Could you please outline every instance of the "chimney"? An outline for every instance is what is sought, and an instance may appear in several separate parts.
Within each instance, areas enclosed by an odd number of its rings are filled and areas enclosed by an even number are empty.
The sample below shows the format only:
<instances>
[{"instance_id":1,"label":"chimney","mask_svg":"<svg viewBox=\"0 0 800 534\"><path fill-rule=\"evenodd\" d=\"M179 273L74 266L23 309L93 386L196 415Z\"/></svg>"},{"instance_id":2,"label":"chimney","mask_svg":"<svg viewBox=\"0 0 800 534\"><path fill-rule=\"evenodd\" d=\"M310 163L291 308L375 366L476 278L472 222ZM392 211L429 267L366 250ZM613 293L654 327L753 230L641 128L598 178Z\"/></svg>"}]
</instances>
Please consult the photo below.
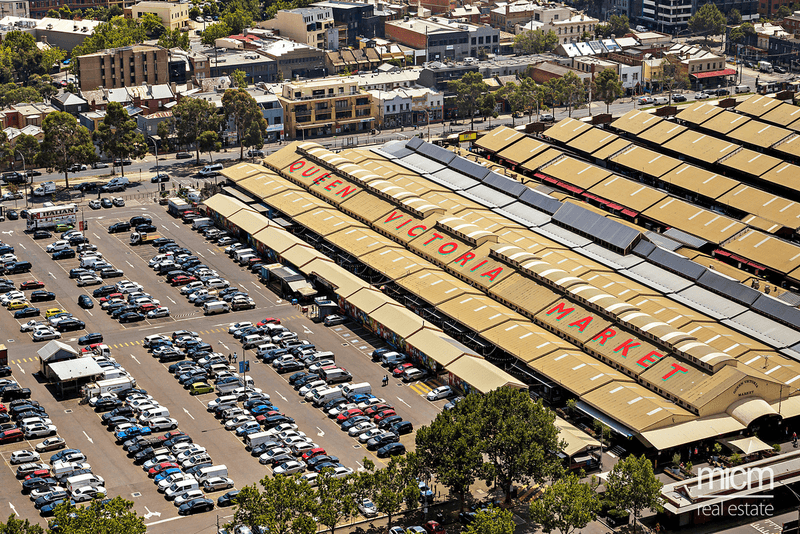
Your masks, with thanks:
<instances>
[{"instance_id":1,"label":"chimney","mask_svg":"<svg viewBox=\"0 0 800 534\"><path fill-rule=\"evenodd\" d=\"M505 10L506 17L508 17L510 13L510 7L508 3L506 3Z\"/></svg>"}]
</instances>

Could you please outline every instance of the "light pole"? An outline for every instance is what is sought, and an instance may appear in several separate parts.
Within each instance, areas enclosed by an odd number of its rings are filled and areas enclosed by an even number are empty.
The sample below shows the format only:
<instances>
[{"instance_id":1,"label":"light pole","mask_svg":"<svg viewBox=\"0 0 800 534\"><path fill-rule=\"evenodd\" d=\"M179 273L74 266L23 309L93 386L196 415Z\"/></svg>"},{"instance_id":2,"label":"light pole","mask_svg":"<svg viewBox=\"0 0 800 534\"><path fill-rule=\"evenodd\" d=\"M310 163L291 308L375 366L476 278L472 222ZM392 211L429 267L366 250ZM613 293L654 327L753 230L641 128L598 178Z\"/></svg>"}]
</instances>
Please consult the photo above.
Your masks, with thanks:
<instances>
[{"instance_id":1,"label":"light pole","mask_svg":"<svg viewBox=\"0 0 800 534\"><path fill-rule=\"evenodd\" d=\"M21 156L23 164L23 174L25 177L25 189L26 209L28 206L28 189L29 187L27 179L26 166L24 155L18 150L14 151Z\"/></svg>"},{"instance_id":2,"label":"light pole","mask_svg":"<svg viewBox=\"0 0 800 534\"><path fill-rule=\"evenodd\" d=\"M155 152L156 162L156 169L157 177L160 173L159 167L158 150L156 140L149 136L145 138L153 142ZM160 182L160 177L159 179L159 184Z\"/></svg>"}]
</instances>

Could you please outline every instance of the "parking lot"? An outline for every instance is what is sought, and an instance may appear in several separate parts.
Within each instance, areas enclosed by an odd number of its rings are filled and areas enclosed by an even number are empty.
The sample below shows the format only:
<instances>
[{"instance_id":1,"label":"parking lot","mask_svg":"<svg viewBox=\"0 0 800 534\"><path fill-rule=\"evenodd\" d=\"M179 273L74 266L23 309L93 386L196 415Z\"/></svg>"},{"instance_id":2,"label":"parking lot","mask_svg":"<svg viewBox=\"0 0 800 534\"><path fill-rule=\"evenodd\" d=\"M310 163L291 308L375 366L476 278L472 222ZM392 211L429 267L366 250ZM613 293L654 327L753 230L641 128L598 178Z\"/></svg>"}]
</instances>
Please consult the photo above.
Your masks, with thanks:
<instances>
[{"instance_id":1,"label":"parking lot","mask_svg":"<svg viewBox=\"0 0 800 534\"><path fill-rule=\"evenodd\" d=\"M205 407L216 394L192 396L174 380L167 367L152 356L143 345L144 336L184 329L194 331L217 352L247 357L255 386L271 396L271 400L281 412L293 418L301 431L348 467L357 470L365 456L380 464L385 463L316 408L305 402L288 382L289 375L280 375L270 366L259 361L252 350L243 355L240 344L227 332L230 322L258 321L270 316L280 319L283 325L321 350L335 352L337 364L353 373L353 382L371 382L373 393L383 399L416 428L431 421L447 401L428 402L424 395L438 385L434 381L405 383L391 377L386 388L380 383L387 370L369 359L371 352L384 345L373 334L348 324L329 327L310 321L299 307L282 300L260 283L256 275L234 263L217 245L211 243L156 204L129 199L126 206L93 211L87 208L83 214L88 224L85 234L107 261L125 272L123 278L135 281L170 310L170 316L122 324L108 316L95 299L93 309L82 309L76 302L81 294L91 295L96 286L78 288L68 272L79 265L78 258L53 261L44 249L52 240L34 240L24 232L25 220L0 222L0 240L15 247L17 258L33 263L32 272L9 276L16 284L33 279L44 281L46 290L55 292L57 300L33 304L43 310L56 307L66 309L86 324L85 330L64 333L61 340L77 348L77 338L89 332L101 332L116 361L179 422L179 429L192 436L195 442L205 447L215 464L226 464L237 489L253 483L271 472L245 450L242 440L229 431ZM33 342L29 333L19 332L20 324L30 319L14 319L11 311L0 310L0 327L4 328L13 378L42 404L69 447L79 449L86 455L94 473L104 477L110 496L119 495L134 501L136 510L146 518L150 532L165 532L174 528L173 521L180 520L182 530L198 531L214 524L217 513L222 523L231 512L229 508L187 517L178 516L175 507L158 494L150 477L126 456L102 423L99 414L78 399L59 401L37 375L39 365L36 351L47 342ZM250 296L256 302L256 309L207 316L147 265L158 250L149 245L129 246L129 232L107 234L108 226L136 215L150 216L159 233L188 248L206 264ZM22 496L12 468L1 472L0 480L7 482L0 492L0 507L7 501L10 513L43 523L27 496ZM10 453L41 441L0 445L0 456L6 461ZM402 436L400 442L413 449L413 433ZM120 277L103 283L115 283Z\"/></svg>"}]
</instances>

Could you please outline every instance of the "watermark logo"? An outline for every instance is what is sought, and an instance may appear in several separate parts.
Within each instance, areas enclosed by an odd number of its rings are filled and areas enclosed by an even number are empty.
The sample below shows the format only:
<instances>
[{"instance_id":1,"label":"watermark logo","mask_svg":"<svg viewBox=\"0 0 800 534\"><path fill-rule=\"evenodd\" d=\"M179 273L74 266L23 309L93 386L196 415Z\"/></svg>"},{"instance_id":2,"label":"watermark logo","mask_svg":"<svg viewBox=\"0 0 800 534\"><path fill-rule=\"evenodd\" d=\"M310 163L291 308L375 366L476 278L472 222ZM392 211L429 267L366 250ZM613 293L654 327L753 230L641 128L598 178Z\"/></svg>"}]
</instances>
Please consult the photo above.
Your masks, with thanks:
<instances>
[{"instance_id":1,"label":"watermark logo","mask_svg":"<svg viewBox=\"0 0 800 534\"><path fill-rule=\"evenodd\" d=\"M774 506L770 500L774 498L772 491L775 487L775 480L774 473L771 467L736 467L729 469L715 469L708 467L698 469L697 488L700 494L694 497L698 500L713 500L714 502L700 508L699 513L704 516L715 517L756 517L773 516Z\"/></svg>"}]
</instances>

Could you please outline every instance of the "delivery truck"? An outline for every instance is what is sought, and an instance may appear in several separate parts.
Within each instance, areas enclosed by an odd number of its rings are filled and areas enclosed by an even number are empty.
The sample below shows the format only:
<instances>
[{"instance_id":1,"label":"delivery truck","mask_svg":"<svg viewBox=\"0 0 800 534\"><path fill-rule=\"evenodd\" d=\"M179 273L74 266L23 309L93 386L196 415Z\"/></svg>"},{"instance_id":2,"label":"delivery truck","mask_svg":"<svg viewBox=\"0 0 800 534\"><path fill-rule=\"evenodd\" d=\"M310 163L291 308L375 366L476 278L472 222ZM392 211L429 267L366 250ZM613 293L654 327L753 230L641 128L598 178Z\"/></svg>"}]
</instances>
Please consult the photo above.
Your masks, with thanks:
<instances>
[{"instance_id":1,"label":"delivery truck","mask_svg":"<svg viewBox=\"0 0 800 534\"><path fill-rule=\"evenodd\" d=\"M216 477L228 477L228 470L226 465L213 465L211 466L202 468L197 475L198 482L202 483L209 479Z\"/></svg>"},{"instance_id":2,"label":"delivery truck","mask_svg":"<svg viewBox=\"0 0 800 534\"><path fill-rule=\"evenodd\" d=\"M83 393L85 397L95 397L105 393L117 393L131 389L136 388L136 380L131 376L125 376L106 380L101 380L87 384L83 389Z\"/></svg>"},{"instance_id":3,"label":"delivery truck","mask_svg":"<svg viewBox=\"0 0 800 534\"><path fill-rule=\"evenodd\" d=\"M175 217L182 217L184 213L191 210L192 206L181 198L173 197L168 200L168 212Z\"/></svg>"},{"instance_id":4,"label":"delivery truck","mask_svg":"<svg viewBox=\"0 0 800 534\"><path fill-rule=\"evenodd\" d=\"M154 233L146 233L132 232L130 235L130 245L134 246L146 244L151 243L156 239L162 237L158 234Z\"/></svg>"}]
</instances>

